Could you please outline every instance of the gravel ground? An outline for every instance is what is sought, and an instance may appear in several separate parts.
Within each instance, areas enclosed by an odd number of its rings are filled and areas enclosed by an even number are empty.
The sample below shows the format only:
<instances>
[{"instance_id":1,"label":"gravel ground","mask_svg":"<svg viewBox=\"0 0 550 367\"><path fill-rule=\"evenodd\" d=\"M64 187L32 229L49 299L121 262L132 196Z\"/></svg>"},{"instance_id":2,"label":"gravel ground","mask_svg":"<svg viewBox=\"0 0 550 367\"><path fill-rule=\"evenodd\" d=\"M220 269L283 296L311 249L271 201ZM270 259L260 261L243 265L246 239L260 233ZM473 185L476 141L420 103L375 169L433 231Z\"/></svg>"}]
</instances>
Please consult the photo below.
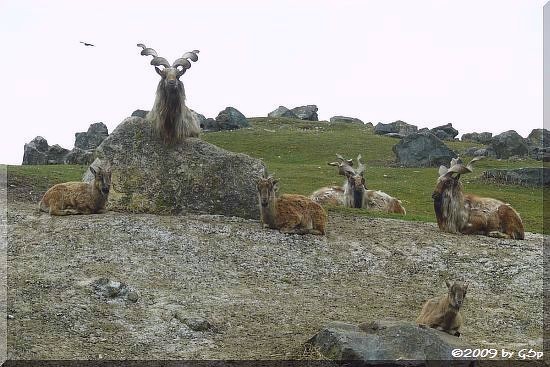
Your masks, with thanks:
<instances>
[{"instance_id":1,"label":"gravel ground","mask_svg":"<svg viewBox=\"0 0 550 367\"><path fill-rule=\"evenodd\" d=\"M524 241L507 240L441 233L434 224L370 218L330 213L327 236L283 235L276 231L260 228L258 221L208 215L164 216L112 212L102 215L54 217L36 211L36 204L22 201L9 201L8 209L8 359L268 359L301 358L304 352L303 343L329 321L337 320L354 323L378 319L414 320L426 299L446 292L444 279L466 279L470 284L463 311L464 319L463 338L475 347L542 350L543 307L542 258L543 235L527 233Z\"/></svg>"}]
</instances>

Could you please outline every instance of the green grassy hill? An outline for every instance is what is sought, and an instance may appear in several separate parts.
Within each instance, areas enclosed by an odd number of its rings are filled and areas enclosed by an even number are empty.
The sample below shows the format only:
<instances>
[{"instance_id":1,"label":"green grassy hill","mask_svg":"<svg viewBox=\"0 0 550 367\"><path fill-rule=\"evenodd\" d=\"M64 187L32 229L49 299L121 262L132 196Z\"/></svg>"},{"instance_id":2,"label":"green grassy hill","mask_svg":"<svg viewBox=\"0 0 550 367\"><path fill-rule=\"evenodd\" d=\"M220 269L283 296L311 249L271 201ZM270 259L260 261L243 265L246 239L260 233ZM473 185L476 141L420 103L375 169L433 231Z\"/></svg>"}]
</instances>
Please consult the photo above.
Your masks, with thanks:
<instances>
[{"instance_id":1,"label":"green grassy hill","mask_svg":"<svg viewBox=\"0 0 550 367\"><path fill-rule=\"evenodd\" d=\"M368 188L380 190L400 199L408 211L405 217L389 214L370 213L365 210L338 208L330 208L330 211L350 212L359 215L400 218L407 220L435 222L431 195L438 175L437 168L401 168L391 166L395 158L392 148L399 140L374 134L373 130L361 125L340 123L312 122L282 118L251 118L251 128L232 131L203 133L202 138L211 143L231 151L244 153L264 161L270 173L279 178L282 192L308 195L322 186L341 185L343 180L334 167L328 166L327 162L335 161L335 152L350 158L356 158L358 154L362 155L367 166L365 174ZM521 214L527 231L543 233L543 189L492 184L481 181L477 177L484 169L495 168L539 167L543 163L528 159L520 161L499 161L491 158L476 162L474 174L461 176L466 190L479 195L497 198L510 203ZM8 183L13 191L33 191L32 200L38 200L36 195L55 183L80 179L86 167L80 166L8 166ZM460 142L447 142L449 146L458 152L480 144Z\"/></svg>"}]
</instances>

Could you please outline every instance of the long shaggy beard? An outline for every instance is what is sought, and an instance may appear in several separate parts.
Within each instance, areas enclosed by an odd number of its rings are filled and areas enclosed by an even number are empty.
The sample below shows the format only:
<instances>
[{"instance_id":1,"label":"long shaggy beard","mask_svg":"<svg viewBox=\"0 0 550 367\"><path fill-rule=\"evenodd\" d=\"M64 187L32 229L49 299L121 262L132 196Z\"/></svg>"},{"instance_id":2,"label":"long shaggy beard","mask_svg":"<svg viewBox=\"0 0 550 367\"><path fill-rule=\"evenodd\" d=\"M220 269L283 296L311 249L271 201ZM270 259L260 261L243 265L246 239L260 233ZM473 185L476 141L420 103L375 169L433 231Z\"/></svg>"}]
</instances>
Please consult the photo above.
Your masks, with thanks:
<instances>
[{"instance_id":1,"label":"long shaggy beard","mask_svg":"<svg viewBox=\"0 0 550 367\"><path fill-rule=\"evenodd\" d=\"M200 130L199 125L192 113L185 105L185 92L182 82L178 81L176 89L167 87L165 81L161 80L158 86L154 106L147 116L153 123L155 129L162 139L167 143L173 143L180 142L187 137L198 137Z\"/></svg>"},{"instance_id":2,"label":"long shaggy beard","mask_svg":"<svg viewBox=\"0 0 550 367\"><path fill-rule=\"evenodd\" d=\"M468 212L464 205L464 198L462 190L462 186L460 182L457 184L446 190L441 194L440 201L438 205L442 218L442 223L446 231L454 233L460 233L464 227L465 228L468 222Z\"/></svg>"}]
</instances>

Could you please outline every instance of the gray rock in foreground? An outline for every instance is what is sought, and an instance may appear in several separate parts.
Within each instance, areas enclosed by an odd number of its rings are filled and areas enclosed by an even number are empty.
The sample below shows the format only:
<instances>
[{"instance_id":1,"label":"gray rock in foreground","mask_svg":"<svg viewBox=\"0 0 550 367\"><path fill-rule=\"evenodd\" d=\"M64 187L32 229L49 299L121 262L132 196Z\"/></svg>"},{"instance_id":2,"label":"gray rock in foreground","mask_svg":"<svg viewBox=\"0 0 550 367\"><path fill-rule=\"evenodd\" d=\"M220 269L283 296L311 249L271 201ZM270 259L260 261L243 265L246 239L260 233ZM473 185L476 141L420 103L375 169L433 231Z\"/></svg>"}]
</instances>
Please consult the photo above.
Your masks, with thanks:
<instances>
[{"instance_id":1,"label":"gray rock in foreground","mask_svg":"<svg viewBox=\"0 0 550 367\"><path fill-rule=\"evenodd\" d=\"M410 167L437 167L441 165L449 165L450 159L457 157L456 153L447 147L442 141L432 134L428 133L415 133L407 136L401 140L398 144L394 145L392 149L396 156L396 163L403 166Z\"/></svg>"},{"instance_id":2,"label":"gray rock in foreground","mask_svg":"<svg viewBox=\"0 0 550 367\"><path fill-rule=\"evenodd\" d=\"M545 186L550 186L550 169L539 167L540 168L535 167L531 168L507 169L497 169L484 171L480 177L485 180L507 184L514 184L528 186L534 186L538 187Z\"/></svg>"},{"instance_id":3,"label":"gray rock in foreground","mask_svg":"<svg viewBox=\"0 0 550 367\"><path fill-rule=\"evenodd\" d=\"M163 143L153 130L150 121L137 117L129 117L121 123L96 151L98 158L112 168L112 187L109 197L108 208L121 211L157 213L207 213L258 219L259 215L256 193L256 181L265 171L263 163L246 155L227 151L196 138L189 138L181 143L170 146Z\"/></svg>"},{"instance_id":4,"label":"gray rock in foreground","mask_svg":"<svg viewBox=\"0 0 550 367\"><path fill-rule=\"evenodd\" d=\"M428 328L421 328L412 322L394 321L377 321L358 325L358 326L342 322L331 322L307 342L318 348L325 357L335 360L386 361L388 366L398 365L402 366L404 361L416 361L415 366L429 365L425 361L452 361L451 366L469 366L472 360L463 360L453 357L451 353L453 349L464 349L470 347L463 340L440 331Z\"/></svg>"}]
</instances>

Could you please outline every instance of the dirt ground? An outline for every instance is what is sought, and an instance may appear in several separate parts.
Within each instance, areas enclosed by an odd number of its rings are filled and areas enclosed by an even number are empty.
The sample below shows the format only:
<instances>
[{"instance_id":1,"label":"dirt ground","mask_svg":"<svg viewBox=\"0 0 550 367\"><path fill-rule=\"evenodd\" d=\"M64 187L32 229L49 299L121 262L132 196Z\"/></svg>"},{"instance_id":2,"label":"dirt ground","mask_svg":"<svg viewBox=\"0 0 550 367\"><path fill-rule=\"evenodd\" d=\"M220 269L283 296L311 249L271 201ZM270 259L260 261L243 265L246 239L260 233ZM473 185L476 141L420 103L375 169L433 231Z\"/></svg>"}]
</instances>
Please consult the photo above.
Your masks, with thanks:
<instances>
[{"instance_id":1,"label":"dirt ground","mask_svg":"<svg viewBox=\"0 0 550 367\"><path fill-rule=\"evenodd\" d=\"M337 320L354 323L380 319L414 320L426 299L445 293L444 279L466 279L470 284L463 311L465 321L461 336L474 347L505 348L516 351L523 348L542 350L543 304L542 235L528 233L524 241L507 240L441 233L435 224L368 218L344 214L329 214L328 236L284 235L272 230L260 229L258 221L209 215L163 216L112 212L102 215L54 217L36 211L36 204L15 195L8 202L8 359L283 359L304 357L304 343L329 321ZM126 290L105 295L98 288L106 279ZM198 328L187 320L203 320L204 328Z\"/></svg>"}]
</instances>

